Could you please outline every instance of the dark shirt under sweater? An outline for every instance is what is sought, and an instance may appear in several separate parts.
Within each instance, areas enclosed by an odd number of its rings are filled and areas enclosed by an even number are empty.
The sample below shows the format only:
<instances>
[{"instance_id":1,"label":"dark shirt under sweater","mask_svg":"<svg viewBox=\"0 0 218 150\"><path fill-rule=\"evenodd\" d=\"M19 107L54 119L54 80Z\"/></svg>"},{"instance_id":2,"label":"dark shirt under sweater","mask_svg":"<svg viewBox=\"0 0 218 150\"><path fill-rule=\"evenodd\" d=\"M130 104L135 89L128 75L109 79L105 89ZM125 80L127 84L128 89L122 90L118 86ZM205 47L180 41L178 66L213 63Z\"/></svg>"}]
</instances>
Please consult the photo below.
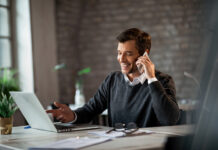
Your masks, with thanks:
<instances>
[{"instance_id":1,"label":"dark shirt under sweater","mask_svg":"<svg viewBox=\"0 0 218 150\"><path fill-rule=\"evenodd\" d=\"M130 122L134 122L140 127L146 127L166 125L174 125L178 121L179 115L179 109L176 101L175 94L175 86L173 80L169 75L156 71L156 78L159 80L148 84L147 80L142 84L138 84L134 86L131 86L125 81L124 76L121 72L114 72L108 75L107 77L100 86L96 94L83 107L79 108L75 111L77 115L77 119L76 123L87 123L91 121L95 116L102 113L106 109L108 109L108 120L109 126L114 126L115 123L122 123L126 124Z\"/></svg>"}]
</instances>

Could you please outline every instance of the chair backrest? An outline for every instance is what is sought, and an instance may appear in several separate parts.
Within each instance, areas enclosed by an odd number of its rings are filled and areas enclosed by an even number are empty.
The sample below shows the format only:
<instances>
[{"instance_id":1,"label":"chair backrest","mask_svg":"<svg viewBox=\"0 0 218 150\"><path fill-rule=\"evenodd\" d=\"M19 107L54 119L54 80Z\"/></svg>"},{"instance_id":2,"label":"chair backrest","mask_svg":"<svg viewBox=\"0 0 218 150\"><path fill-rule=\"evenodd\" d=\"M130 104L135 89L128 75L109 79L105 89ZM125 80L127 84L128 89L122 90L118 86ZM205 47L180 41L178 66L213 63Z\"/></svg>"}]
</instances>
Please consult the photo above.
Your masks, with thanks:
<instances>
[{"instance_id":1,"label":"chair backrest","mask_svg":"<svg viewBox=\"0 0 218 150\"><path fill-rule=\"evenodd\" d=\"M187 124L187 120L186 122L187 118L187 112L183 111L185 110L180 109L180 115L179 119L177 123L177 125Z\"/></svg>"}]
</instances>

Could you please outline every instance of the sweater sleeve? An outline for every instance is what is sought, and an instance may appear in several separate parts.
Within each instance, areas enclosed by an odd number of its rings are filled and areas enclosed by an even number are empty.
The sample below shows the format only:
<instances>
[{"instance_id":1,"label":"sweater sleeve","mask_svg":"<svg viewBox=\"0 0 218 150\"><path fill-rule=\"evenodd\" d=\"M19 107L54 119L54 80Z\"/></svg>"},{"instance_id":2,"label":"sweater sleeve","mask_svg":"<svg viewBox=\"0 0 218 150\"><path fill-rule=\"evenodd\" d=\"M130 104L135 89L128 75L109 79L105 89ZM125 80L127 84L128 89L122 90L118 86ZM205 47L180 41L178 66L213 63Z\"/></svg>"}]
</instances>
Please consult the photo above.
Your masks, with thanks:
<instances>
[{"instance_id":1,"label":"sweater sleeve","mask_svg":"<svg viewBox=\"0 0 218 150\"><path fill-rule=\"evenodd\" d=\"M152 105L157 118L161 125L175 125L177 122L179 118L180 113L178 105L176 101L176 97L175 96L176 92L174 83L173 79L169 76L163 78L158 81L153 82L149 85L151 97L152 97Z\"/></svg>"},{"instance_id":2,"label":"sweater sleeve","mask_svg":"<svg viewBox=\"0 0 218 150\"><path fill-rule=\"evenodd\" d=\"M77 119L75 123L87 123L91 121L95 116L101 114L107 107L107 99L109 98L108 95L108 87L110 78L110 74L102 83L98 89L98 90L94 96L82 107L75 110L75 112L77 115Z\"/></svg>"}]
</instances>

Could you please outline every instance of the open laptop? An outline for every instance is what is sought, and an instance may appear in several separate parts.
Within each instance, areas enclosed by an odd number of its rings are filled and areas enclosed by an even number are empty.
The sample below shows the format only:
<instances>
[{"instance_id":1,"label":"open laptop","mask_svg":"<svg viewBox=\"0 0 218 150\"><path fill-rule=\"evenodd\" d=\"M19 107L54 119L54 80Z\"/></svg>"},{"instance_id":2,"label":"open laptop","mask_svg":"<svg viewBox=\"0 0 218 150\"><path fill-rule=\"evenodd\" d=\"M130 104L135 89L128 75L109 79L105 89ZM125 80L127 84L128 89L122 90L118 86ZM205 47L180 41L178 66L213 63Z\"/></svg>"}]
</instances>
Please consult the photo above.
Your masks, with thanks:
<instances>
[{"instance_id":1,"label":"open laptop","mask_svg":"<svg viewBox=\"0 0 218 150\"><path fill-rule=\"evenodd\" d=\"M31 128L49 131L56 132L68 132L82 130L95 129L99 128L98 126L88 125L77 125L69 123L53 123L49 117L49 116L45 111L43 107L34 93L28 92L10 92L10 93L14 100L17 105L25 118L31 127Z\"/></svg>"}]
</instances>

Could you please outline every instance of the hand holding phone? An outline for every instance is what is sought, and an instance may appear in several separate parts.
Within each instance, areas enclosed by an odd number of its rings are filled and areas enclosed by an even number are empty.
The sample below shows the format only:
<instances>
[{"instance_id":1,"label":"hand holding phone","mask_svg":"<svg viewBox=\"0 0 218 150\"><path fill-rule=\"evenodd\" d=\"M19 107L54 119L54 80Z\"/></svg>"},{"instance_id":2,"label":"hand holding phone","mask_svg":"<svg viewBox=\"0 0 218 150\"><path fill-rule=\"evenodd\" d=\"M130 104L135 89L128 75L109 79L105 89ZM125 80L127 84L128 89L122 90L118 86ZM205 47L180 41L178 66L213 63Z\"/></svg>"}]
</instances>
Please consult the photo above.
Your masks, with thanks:
<instances>
[{"instance_id":1,"label":"hand holding phone","mask_svg":"<svg viewBox=\"0 0 218 150\"><path fill-rule=\"evenodd\" d=\"M137 67L140 73L142 74L143 72L143 68L142 64L138 64ZM144 57L146 55L148 58L148 54L146 50L143 55Z\"/></svg>"}]
</instances>

